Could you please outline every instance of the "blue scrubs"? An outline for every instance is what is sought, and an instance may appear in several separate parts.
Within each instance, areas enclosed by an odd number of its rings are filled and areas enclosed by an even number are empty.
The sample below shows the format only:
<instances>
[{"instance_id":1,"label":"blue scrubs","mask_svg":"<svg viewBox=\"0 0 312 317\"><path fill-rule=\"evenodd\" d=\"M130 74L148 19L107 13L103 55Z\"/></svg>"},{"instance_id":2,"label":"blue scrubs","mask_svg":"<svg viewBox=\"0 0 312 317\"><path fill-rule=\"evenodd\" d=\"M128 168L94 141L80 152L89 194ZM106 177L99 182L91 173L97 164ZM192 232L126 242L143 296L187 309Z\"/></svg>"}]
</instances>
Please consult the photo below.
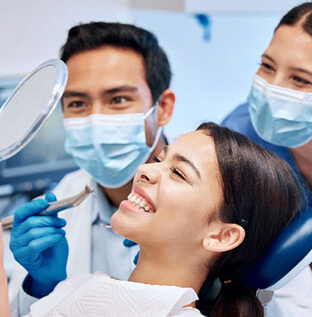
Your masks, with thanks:
<instances>
[{"instance_id":1,"label":"blue scrubs","mask_svg":"<svg viewBox=\"0 0 312 317\"><path fill-rule=\"evenodd\" d=\"M285 160L293 169L297 175L300 182L302 186L303 195L307 200L308 207L312 208L312 193L298 170L296 165L288 148L277 146L267 142L260 138L254 129L251 122L249 113L248 108L248 102L239 106L232 112L223 120L222 125L227 127L233 130L241 133L248 137L251 140L274 153L276 155Z\"/></svg>"}]
</instances>

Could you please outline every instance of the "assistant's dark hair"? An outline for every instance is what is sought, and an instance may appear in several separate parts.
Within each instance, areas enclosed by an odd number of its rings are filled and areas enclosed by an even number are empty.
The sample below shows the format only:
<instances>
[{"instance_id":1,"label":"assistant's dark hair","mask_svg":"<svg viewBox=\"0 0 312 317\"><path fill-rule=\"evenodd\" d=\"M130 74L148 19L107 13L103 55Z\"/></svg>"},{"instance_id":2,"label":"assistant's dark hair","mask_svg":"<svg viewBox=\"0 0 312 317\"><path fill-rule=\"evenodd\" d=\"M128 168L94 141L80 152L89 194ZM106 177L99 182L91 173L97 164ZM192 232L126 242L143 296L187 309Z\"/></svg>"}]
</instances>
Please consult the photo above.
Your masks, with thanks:
<instances>
[{"instance_id":1,"label":"assistant's dark hair","mask_svg":"<svg viewBox=\"0 0 312 317\"><path fill-rule=\"evenodd\" d=\"M171 78L171 73L169 61L163 49L159 46L157 38L150 32L141 28L127 24L98 22L91 22L86 24L82 24L72 27L68 32L67 42L62 46L60 54L62 60L66 63L69 58L75 54L107 46L128 50L133 50L142 56L145 64L145 73L147 82L152 94L153 102L155 103L163 91L169 87Z\"/></svg>"},{"instance_id":2,"label":"assistant's dark hair","mask_svg":"<svg viewBox=\"0 0 312 317\"><path fill-rule=\"evenodd\" d=\"M245 239L239 247L224 253L209 269L209 279L218 278L222 281L232 281L228 283L222 283L222 287L219 295L211 307L207 307L205 302L201 300L197 303L197 307L205 314L214 317L237 317L263 316L262 306L256 297L254 290L249 289L240 283L237 277L241 268L247 266L260 258L278 235L289 223L293 218L300 206L300 185L294 172L288 164L270 152L264 149L241 134L213 123L204 123L197 128L214 139L215 148L220 170L224 199L223 203L216 216L224 223L235 223L241 225L245 230Z\"/></svg>"},{"instance_id":3,"label":"assistant's dark hair","mask_svg":"<svg viewBox=\"0 0 312 317\"><path fill-rule=\"evenodd\" d=\"M305 2L293 8L283 16L279 23L275 29L275 32L280 26L285 25L293 26L299 24L300 24L305 31L312 36L312 3L310 2Z\"/></svg>"}]
</instances>

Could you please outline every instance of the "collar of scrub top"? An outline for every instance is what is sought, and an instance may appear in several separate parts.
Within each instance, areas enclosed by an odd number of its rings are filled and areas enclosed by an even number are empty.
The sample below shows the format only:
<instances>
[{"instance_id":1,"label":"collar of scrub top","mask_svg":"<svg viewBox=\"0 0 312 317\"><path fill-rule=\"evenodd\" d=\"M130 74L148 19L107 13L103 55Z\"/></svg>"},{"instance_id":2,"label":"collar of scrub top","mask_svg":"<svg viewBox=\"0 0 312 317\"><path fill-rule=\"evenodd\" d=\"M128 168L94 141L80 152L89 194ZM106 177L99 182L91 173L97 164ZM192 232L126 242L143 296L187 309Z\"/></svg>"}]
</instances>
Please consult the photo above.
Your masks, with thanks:
<instances>
[{"instance_id":1,"label":"collar of scrub top","mask_svg":"<svg viewBox=\"0 0 312 317\"><path fill-rule=\"evenodd\" d=\"M98 198L93 200L93 206L92 210L91 223L94 224L98 222L103 225L110 225L110 219L113 214L117 209L117 207L116 207L109 203L109 202L102 188L99 184L97 184L95 180L92 180L91 185L94 188Z\"/></svg>"}]
</instances>

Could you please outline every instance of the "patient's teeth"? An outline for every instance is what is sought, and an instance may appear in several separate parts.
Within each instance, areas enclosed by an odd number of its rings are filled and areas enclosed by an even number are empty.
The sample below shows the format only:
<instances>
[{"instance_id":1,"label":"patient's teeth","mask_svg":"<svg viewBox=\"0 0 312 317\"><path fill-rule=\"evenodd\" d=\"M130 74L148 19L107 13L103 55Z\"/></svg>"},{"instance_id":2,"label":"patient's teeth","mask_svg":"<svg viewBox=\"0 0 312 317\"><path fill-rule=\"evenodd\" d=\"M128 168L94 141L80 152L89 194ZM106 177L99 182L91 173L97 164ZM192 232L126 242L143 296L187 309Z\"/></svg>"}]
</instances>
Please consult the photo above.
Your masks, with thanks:
<instances>
[{"instance_id":1,"label":"patient's teeth","mask_svg":"<svg viewBox=\"0 0 312 317\"><path fill-rule=\"evenodd\" d=\"M135 193L130 193L127 198L135 207L143 209L146 212L152 213L155 212L155 211L151 209L152 208L148 206L147 203L144 198L141 197L136 195Z\"/></svg>"}]
</instances>

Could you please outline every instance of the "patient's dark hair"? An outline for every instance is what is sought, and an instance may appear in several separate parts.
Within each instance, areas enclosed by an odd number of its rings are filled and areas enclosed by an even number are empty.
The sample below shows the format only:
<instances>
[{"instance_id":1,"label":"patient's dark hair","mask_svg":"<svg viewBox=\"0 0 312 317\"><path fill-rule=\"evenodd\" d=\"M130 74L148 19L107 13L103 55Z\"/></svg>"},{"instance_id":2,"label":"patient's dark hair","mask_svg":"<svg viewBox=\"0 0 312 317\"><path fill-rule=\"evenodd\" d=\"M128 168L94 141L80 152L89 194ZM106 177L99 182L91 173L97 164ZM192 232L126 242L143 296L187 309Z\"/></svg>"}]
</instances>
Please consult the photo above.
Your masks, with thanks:
<instances>
[{"instance_id":1,"label":"patient's dark hair","mask_svg":"<svg viewBox=\"0 0 312 317\"><path fill-rule=\"evenodd\" d=\"M159 45L157 38L150 32L144 29L128 24L98 22L91 22L86 24L82 24L72 27L68 32L67 40L61 49L60 55L62 60L66 63L71 56L86 51L105 47L113 47L125 50L131 50L137 52L144 59L146 80L151 91L154 104L165 89L169 88L171 77L170 65L167 57L164 51Z\"/></svg>"},{"instance_id":2,"label":"patient's dark hair","mask_svg":"<svg viewBox=\"0 0 312 317\"><path fill-rule=\"evenodd\" d=\"M224 253L209 269L209 279L218 278L222 281L232 281L228 283L222 283L220 294L214 302L208 307L206 302L202 300L198 301L197 306L203 313L213 317L235 316L244 317L254 317L263 316L262 306L256 297L254 290L249 289L240 283L237 277L241 268L246 266L260 258L280 232L292 220L300 205L300 189L298 180L290 166L282 160L253 142L241 134L212 123L204 123L197 128L213 138L221 175L224 199L223 203L215 217L226 223L235 223L241 225L245 230L245 239L239 247Z\"/></svg>"},{"instance_id":3,"label":"patient's dark hair","mask_svg":"<svg viewBox=\"0 0 312 317\"><path fill-rule=\"evenodd\" d=\"M305 2L293 8L284 15L275 29L275 31L281 26L286 25L293 26L298 24L302 26L302 27L308 34L312 36L312 3L310 2Z\"/></svg>"}]
</instances>

